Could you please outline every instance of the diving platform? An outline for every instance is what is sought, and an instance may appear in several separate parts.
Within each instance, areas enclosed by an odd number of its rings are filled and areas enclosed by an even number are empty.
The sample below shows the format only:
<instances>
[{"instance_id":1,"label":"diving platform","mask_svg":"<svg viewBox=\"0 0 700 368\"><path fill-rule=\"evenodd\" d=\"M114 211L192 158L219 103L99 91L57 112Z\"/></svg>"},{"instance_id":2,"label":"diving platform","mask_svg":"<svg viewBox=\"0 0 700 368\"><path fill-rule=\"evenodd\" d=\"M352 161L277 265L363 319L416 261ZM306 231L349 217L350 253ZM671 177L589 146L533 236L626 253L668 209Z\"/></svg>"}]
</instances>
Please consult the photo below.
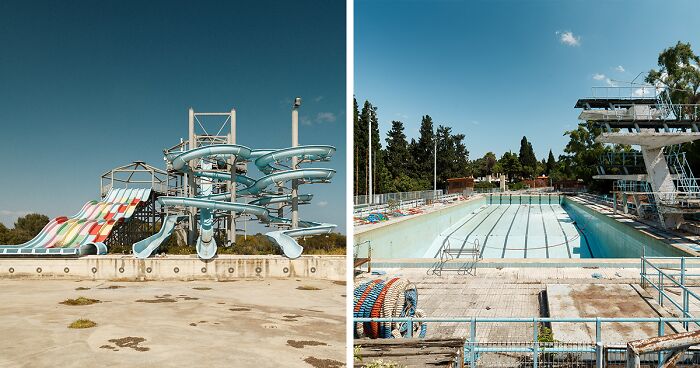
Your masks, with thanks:
<instances>
[{"instance_id":1,"label":"diving platform","mask_svg":"<svg viewBox=\"0 0 700 368\"><path fill-rule=\"evenodd\" d=\"M652 130L642 130L639 132L605 132L596 137L596 141L602 143L609 143L631 145L637 145L653 149L690 142L700 139L700 132L659 132Z\"/></svg>"},{"instance_id":2,"label":"diving platform","mask_svg":"<svg viewBox=\"0 0 700 368\"><path fill-rule=\"evenodd\" d=\"M590 109L597 108L610 108L617 105L628 105L632 104L637 105L643 105L656 106L658 102L655 98L637 97L624 98L624 97L603 98L599 97L593 97L589 98L582 98L576 101L574 108Z\"/></svg>"}]
</instances>

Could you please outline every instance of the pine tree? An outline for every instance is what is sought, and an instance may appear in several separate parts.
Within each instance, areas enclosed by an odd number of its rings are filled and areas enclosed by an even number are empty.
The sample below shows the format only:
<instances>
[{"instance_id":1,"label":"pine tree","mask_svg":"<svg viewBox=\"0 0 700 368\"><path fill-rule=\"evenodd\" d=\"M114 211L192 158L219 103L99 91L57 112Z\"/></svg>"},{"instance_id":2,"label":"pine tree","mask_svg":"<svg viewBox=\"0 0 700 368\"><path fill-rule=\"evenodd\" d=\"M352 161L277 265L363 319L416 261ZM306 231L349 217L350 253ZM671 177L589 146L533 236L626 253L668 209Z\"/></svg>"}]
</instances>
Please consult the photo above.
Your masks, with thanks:
<instances>
[{"instance_id":1,"label":"pine tree","mask_svg":"<svg viewBox=\"0 0 700 368\"><path fill-rule=\"evenodd\" d=\"M520 145L519 158L520 164L522 168L522 176L532 178L535 174L537 166L537 159L535 155L531 144L524 135Z\"/></svg>"},{"instance_id":2,"label":"pine tree","mask_svg":"<svg viewBox=\"0 0 700 368\"><path fill-rule=\"evenodd\" d=\"M550 149L547 161L546 162L546 174L549 176L556 166L557 163L551 149Z\"/></svg>"},{"instance_id":3,"label":"pine tree","mask_svg":"<svg viewBox=\"0 0 700 368\"><path fill-rule=\"evenodd\" d=\"M399 177L403 175L407 175L408 171L412 165L411 163L412 159L404 131L404 127L402 121L392 121L392 128L387 132L385 156L385 162L389 172L393 178Z\"/></svg>"},{"instance_id":4,"label":"pine tree","mask_svg":"<svg viewBox=\"0 0 700 368\"><path fill-rule=\"evenodd\" d=\"M431 117L425 114L422 118L419 134L419 138L416 147L416 151L414 156L416 160L416 168L420 179L427 180L432 183L432 175L434 144L433 122Z\"/></svg>"},{"instance_id":5,"label":"pine tree","mask_svg":"<svg viewBox=\"0 0 700 368\"><path fill-rule=\"evenodd\" d=\"M368 174L369 166L368 156L369 134L368 130L372 107L371 103L369 101L365 101L362 109L358 117L354 132L354 141L358 159L357 162L357 191L356 195L367 195L369 189L368 182L369 178Z\"/></svg>"}]
</instances>

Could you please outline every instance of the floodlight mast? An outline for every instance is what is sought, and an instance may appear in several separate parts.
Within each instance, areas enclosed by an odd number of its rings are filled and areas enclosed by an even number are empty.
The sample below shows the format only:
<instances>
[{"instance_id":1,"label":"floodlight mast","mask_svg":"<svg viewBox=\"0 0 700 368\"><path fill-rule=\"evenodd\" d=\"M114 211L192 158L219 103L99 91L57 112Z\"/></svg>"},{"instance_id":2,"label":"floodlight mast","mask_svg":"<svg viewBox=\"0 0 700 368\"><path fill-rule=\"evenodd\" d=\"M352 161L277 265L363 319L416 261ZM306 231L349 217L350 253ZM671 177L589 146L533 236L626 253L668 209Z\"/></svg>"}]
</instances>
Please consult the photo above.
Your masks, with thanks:
<instances>
[{"instance_id":1,"label":"floodlight mast","mask_svg":"<svg viewBox=\"0 0 700 368\"><path fill-rule=\"evenodd\" d=\"M368 158L368 182L369 180L368 187L368 203L369 205L373 204L373 184L372 171L373 167L372 162L372 111L373 110L369 109L368 130L368 143L369 141Z\"/></svg>"},{"instance_id":2,"label":"floodlight mast","mask_svg":"<svg viewBox=\"0 0 700 368\"><path fill-rule=\"evenodd\" d=\"M292 181L292 186L291 199L292 205L291 228L294 229L298 228L298 190L299 182L297 178ZM298 147L298 109L301 104L301 97L296 97L294 101L292 112L292 147ZM296 171L298 164L298 159L296 155L292 156L291 169Z\"/></svg>"},{"instance_id":3,"label":"floodlight mast","mask_svg":"<svg viewBox=\"0 0 700 368\"><path fill-rule=\"evenodd\" d=\"M236 203L236 165L237 157L232 155L229 160L231 178L229 184L229 190L231 194L230 203ZM227 236L228 240L226 246L231 246L235 244L236 240L236 224L235 219L236 215L235 211L230 211L230 218L228 222ZM236 110L231 108L230 115L230 133L228 137L229 144L236 144Z\"/></svg>"}]
</instances>

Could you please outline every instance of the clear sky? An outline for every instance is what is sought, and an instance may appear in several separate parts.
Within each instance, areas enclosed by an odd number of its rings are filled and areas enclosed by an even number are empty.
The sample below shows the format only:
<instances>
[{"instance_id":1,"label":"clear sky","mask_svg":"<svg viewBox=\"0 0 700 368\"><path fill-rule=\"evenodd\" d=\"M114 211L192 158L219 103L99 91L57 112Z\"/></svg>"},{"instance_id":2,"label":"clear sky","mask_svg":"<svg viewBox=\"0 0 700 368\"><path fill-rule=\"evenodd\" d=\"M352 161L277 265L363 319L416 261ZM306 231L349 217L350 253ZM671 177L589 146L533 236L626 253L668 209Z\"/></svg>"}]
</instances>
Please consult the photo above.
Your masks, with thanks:
<instances>
[{"instance_id":1,"label":"clear sky","mask_svg":"<svg viewBox=\"0 0 700 368\"><path fill-rule=\"evenodd\" d=\"M99 198L99 175L112 168L138 159L164 169L162 150L187 137L187 109L191 106L198 111L226 111L236 107L238 119L237 142L252 148L282 148L291 145L291 106L294 96L302 96L300 144L330 144L339 148L333 161L316 165L338 170L332 184L304 185L301 191L315 194L313 204L301 207L301 218L340 224L339 230L345 233L345 96L346 90L345 3L340 1L91 1L9 1L0 1L0 205L0 221L10 226L18 214L37 212L53 216L75 214L86 201Z\"/></svg>"},{"instance_id":2,"label":"clear sky","mask_svg":"<svg viewBox=\"0 0 700 368\"><path fill-rule=\"evenodd\" d=\"M499 155L508 150L518 151L520 138L526 134L540 160L551 148L555 155L561 154L567 141L562 132L576 127L578 112L573 107L578 98L592 95L592 86L623 85L620 81L631 81L640 73L655 67L659 52L679 41L690 42L696 54L700 53L700 1L674 1L628 0L622 1L504 1L415 1L356 0L354 13L355 25L355 94L360 105L368 98L377 107L383 142L392 120L403 120L408 138L417 136L421 115L429 114L435 122L454 127L454 131L466 134L466 143L473 160L491 150Z\"/></svg>"}]
</instances>

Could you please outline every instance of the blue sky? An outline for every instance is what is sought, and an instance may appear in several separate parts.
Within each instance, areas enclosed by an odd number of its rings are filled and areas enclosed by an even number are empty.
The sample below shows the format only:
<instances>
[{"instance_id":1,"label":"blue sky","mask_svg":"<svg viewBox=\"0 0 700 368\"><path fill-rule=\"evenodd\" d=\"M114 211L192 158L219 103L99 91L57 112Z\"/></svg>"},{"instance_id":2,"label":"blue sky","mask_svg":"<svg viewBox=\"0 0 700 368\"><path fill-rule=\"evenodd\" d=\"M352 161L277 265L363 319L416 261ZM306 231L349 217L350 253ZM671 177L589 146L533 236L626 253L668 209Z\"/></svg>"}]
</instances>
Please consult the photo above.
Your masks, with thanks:
<instances>
[{"instance_id":1,"label":"blue sky","mask_svg":"<svg viewBox=\"0 0 700 368\"><path fill-rule=\"evenodd\" d=\"M508 150L517 151L523 134L531 141L539 159L551 149L555 155L561 154L567 141L562 132L576 127L578 112L573 107L577 98L591 95L593 86L624 85L620 81L631 81L640 73L655 67L659 52L679 41L690 42L696 53L700 54L700 1L553 1L421 1L357 0L354 9L355 29L355 94L360 104L367 98L378 107L382 143L392 120L404 121L408 138L417 136L421 115L429 114L435 122L454 127L454 131L466 134L466 143L473 159L491 150L499 155Z\"/></svg>"},{"instance_id":2,"label":"blue sky","mask_svg":"<svg viewBox=\"0 0 700 368\"><path fill-rule=\"evenodd\" d=\"M255 148L281 148L291 145L291 99L302 96L300 144L330 144L339 148L333 162L320 164L338 170L332 184L302 186L303 191L315 194L314 203L301 208L301 217L339 224L345 232L345 68L345 3L322 1L213 2L169 1L70 1L0 1L0 125L2 129L0 149L0 221L10 226L18 214L37 212L53 216L75 214L85 202L99 197L99 176L110 168L139 160L164 168L162 150L187 137L187 109L191 106L198 111L226 111L236 107L238 118L238 143Z\"/></svg>"}]
</instances>

